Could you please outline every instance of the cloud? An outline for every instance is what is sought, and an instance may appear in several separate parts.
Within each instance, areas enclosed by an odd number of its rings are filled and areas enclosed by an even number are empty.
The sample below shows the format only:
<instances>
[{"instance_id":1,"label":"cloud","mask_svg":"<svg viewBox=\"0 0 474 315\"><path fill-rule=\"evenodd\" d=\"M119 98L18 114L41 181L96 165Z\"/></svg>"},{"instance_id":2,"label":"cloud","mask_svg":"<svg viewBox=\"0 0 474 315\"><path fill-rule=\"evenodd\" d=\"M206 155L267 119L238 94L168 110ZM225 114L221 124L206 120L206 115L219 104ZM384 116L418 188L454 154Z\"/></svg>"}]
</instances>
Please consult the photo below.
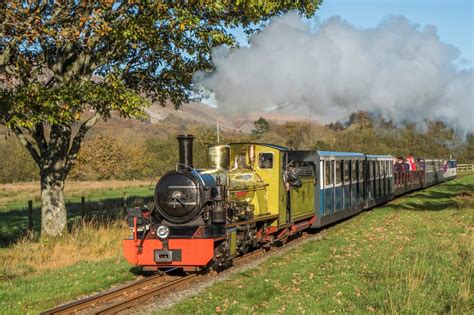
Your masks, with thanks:
<instances>
[{"instance_id":1,"label":"cloud","mask_svg":"<svg viewBox=\"0 0 474 315\"><path fill-rule=\"evenodd\" d=\"M216 70L210 74L197 73L194 82L214 92L219 110L228 114L265 110L277 110L307 115L311 114L314 120L324 122L345 119L351 112L361 110L379 114L384 118L399 123L408 121L423 125L426 119L439 120L458 130L473 132L474 82L474 69L459 70L456 66L460 52L454 47L442 42L439 38L435 26L420 27L403 17L390 17L374 28L360 29L337 17L332 18L321 23L315 20L314 27L304 21L295 13L290 13L274 20L259 33L252 36L250 46L231 50L221 47L212 52Z\"/></svg>"}]
</instances>

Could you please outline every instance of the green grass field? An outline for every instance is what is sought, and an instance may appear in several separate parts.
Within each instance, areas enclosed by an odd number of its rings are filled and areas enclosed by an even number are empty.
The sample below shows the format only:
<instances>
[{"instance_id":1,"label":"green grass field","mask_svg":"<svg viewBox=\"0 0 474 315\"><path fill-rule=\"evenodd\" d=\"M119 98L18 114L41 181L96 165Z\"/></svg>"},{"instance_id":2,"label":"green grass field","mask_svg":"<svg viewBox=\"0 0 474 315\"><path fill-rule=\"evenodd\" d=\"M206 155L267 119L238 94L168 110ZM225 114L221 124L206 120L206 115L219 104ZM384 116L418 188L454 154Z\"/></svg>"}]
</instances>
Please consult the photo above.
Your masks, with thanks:
<instances>
[{"instance_id":1,"label":"green grass field","mask_svg":"<svg viewBox=\"0 0 474 315\"><path fill-rule=\"evenodd\" d=\"M65 199L66 204L80 203L81 196L86 197L87 201L98 201L102 200L122 198L124 193L130 196L147 196L152 194L153 184L157 180L138 180L134 181L131 180L127 181L101 181L79 182L74 181L66 182ZM40 196L39 183L30 182L28 183L6 184L0 184L0 212L7 212L13 210L26 209L28 200L33 200L33 207L38 208L42 205Z\"/></svg>"},{"instance_id":2,"label":"green grass field","mask_svg":"<svg viewBox=\"0 0 474 315\"><path fill-rule=\"evenodd\" d=\"M124 193L128 198L127 203L130 208L138 198L145 202L152 200L153 190L150 190L150 180L136 181L123 181L67 182L65 194L66 207L68 212L68 219L70 226L80 218L82 209L81 202L81 196L85 196L86 206L86 214L90 216L94 215L113 216L123 215L123 199ZM7 246L21 238L25 233L28 227L27 200L33 200L33 218L35 231L39 232L41 224L41 218L40 199L38 183L20 183L16 184L0 184L0 248Z\"/></svg>"},{"instance_id":3,"label":"green grass field","mask_svg":"<svg viewBox=\"0 0 474 315\"><path fill-rule=\"evenodd\" d=\"M310 241L289 251L284 257L271 257L258 267L235 275L166 311L171 314L246 313L329 313L333 312L424 313L470 313L473 309L471 285L472 277L473 245L474 173L395 201L383 207L374 209L327 230L323 239ZM122 259L120 240L129 232L122 224L114 223L109 225L79 227L60 239L36 242L24 241L7 248L0 248L0 314L34 314L54 306L135 278L134 269Z\"/></svg>"},{"instance_id":4,"label":"green grass field","mask_svg":"<svg viewBox=\"0 0 474 315\"><path fill-rule=\"evenodd\" d=\"M398 199L383 207L374 209L329 229L321 240L310 241L280 257L274 256L258 267L238 274L163 312L167 314L208 314L213 313L246 314L263 313L272 314L283 313L287 314L364 313L451 313L455 314L472 313L474 309L472 292L473 262L474 175L467 175L450 182Z\"/></svg>"},{"instance_id":5,"label":"green grass field","mask_svg":"<svg viewBox=\"0 0 474 315\"><path fill-rule=\"evenodd\" d=\"M135 268L129 265L122 256L121 240L130 233L123 222L115 222L107 224L96 222L89 222L84 225L78 225L68 234L54 240L42 240L34 242L26 240L21 241L8 248L0 248L0 314L35 314L62 303L79 298L84 295L104 290L112 286L136 278Z\"/></svg>"}]
</instances>

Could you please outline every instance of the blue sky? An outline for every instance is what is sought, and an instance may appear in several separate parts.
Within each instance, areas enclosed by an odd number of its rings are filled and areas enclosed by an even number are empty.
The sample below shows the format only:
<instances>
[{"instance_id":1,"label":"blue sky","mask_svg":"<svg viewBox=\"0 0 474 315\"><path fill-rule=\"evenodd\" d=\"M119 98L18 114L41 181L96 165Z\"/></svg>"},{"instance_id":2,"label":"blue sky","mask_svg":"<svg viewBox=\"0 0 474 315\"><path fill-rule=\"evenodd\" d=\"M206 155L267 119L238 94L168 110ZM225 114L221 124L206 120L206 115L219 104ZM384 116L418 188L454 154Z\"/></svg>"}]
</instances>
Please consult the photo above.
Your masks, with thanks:
<instances>
[{"instance_id":1,"label":"blue sky","mask_svg":"<svg viewBox=\"0 0 474 315\"><path fill-rule=\"evenodd\" d=\"M374 27L378 24L385 18L392 15L400 15L404 16L414 23L418 24L422 27L426 25L432 25L436 26L440 39L444 42L452 45L459 49L460 53L460 58L466 61L458 63L462 67L469 68L473 67L474 55L473 45L474 37L474 0L325 0L315 15L322 21L334 16L339 16L350 23L358 27L365 28L369 28ZM243 40L243 34L238 34L239 40Z\"/></svg>"}]
</instances>

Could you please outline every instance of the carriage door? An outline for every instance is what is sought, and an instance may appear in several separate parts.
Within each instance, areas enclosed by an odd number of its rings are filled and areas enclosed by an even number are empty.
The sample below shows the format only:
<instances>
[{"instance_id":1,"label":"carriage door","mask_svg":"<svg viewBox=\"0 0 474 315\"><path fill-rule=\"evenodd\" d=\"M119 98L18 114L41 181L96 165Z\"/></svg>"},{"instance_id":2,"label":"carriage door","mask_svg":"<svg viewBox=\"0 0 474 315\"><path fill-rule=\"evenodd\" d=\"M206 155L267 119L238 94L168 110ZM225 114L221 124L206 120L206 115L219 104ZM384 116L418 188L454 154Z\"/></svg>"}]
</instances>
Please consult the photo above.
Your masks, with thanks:
<instances>
[{"instance_id":1,"label":"carriage door","mask_svg":"<svg viewBox=\"0 0 474 315\"><path fill-rule=\"evenodd\" d=\"M324 215L329 215L327 214L333 213L334 209L334 161L329 159L324 161Z\"/></svg>"}]
</instances>

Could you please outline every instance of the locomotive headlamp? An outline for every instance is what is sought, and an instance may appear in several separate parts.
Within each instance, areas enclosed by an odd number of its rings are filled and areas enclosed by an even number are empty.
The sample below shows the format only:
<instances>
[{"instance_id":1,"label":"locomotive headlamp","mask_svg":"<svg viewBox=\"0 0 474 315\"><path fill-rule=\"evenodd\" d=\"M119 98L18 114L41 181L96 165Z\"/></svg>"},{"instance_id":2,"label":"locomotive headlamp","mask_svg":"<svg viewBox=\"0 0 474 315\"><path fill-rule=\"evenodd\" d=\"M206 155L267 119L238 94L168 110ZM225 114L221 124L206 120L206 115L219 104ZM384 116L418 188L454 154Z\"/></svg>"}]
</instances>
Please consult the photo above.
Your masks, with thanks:
<instances>
[{"instance_id":1,"label":"locomotive headlamp","mask_svg":"<svg viewBox=\"0 0 474 315\"><path fill-rule=\"evenodd\" d=\"M166 226L162 225L157 228L157 236L162 239L167 238L169 235L169 228Z\"/></svg>"}]
</instances>

